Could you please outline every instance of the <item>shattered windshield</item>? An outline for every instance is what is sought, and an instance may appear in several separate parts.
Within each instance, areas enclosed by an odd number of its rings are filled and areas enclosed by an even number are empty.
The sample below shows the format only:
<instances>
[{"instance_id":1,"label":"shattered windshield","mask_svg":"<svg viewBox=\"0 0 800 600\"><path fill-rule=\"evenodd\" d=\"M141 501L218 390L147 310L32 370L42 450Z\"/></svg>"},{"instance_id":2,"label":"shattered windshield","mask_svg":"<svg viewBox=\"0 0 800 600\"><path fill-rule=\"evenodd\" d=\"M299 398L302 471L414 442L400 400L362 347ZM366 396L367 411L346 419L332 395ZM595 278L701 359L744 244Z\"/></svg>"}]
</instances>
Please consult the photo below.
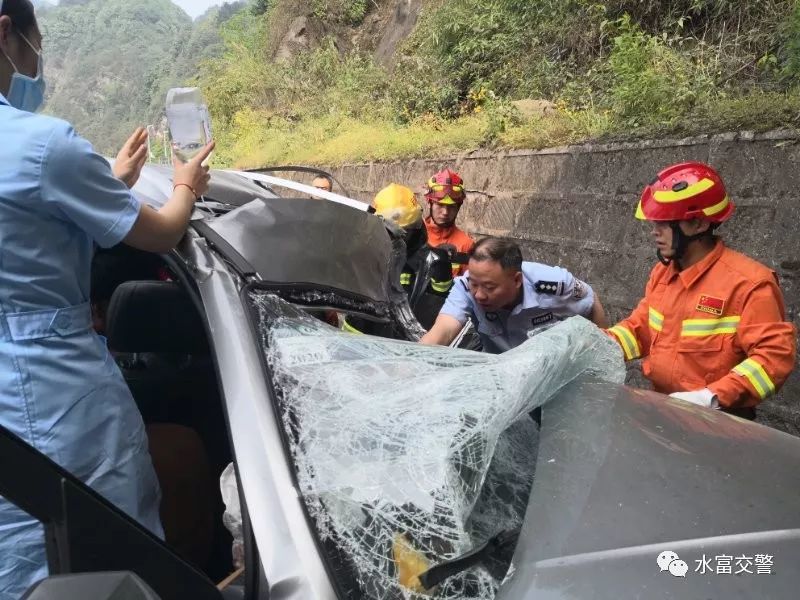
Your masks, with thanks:
<instances>
[{"instance_id":1,"label":"shattered windshield","mask_svg":"<svg viewBox=\"0 0 800 600\"><path fill-rule=\"evenodd\" d=\"M301 493L321 541L337 555L331 563L345 566L363 596L374 600L417 597L493 599L505 573L477 565L453 575L431 590L424 590L418 577L434 565L459 557L503 531L518 529L523 520L534 475L539 427L529 415L573 379L588 372L619 383L625 378L619 347L588 321L577 316L549 329L500 356L341 332L267 292L252 292L250 298L259 326L262 346L275 389Z\"/></svg>"}]
</instances>

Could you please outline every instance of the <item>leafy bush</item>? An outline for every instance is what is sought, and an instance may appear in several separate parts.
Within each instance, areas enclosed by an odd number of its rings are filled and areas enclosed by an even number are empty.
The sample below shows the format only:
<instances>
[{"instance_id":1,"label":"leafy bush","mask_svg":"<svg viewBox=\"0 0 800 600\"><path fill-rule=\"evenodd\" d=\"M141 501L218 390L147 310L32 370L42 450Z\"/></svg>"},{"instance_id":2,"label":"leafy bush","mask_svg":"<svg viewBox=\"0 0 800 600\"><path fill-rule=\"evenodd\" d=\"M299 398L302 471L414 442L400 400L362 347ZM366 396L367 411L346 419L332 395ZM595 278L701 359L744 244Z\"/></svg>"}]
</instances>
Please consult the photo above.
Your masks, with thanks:
<instances>
[{"instance_id":1,"label":"leafy bush","mask_svg":"<svg viewBox=\"0 0 800 600\"><path fill-rule=\"evenodd\" d=\"M268 83L273 72L262 50L262 41L265 29L265 21L256 17L249 11L243 11L229 20L221 27L220 34L224 42L224 50L220 57L205 61L201 66L198 81L213 117L215 129L225 128L231 124L237 112L252 106L258 106L270 101L274 96Z\"/></svg>"},{"instance_id":2,"label":"leafy bush","mask_svg":"<svg viewBox=\"0 0 800 600\"><path fill-rule=\"evenodd\" d=\"M326 39L317 50L300 54L285 62L273 66L273 78L275 85L276 109L289 109L293 112L314 115L326 114L333 112L350 116L373 114L381 111L384 101L386 86L386 73L369 58L355 51L341 56L332 39Z\"/></svg>"},{"instance_id":3,"label":"leafy bush","mask_svg":"<svg viewBox=\"0 0 800 600\"><path fill-rule=\"evenodd\" d=\"M251 5L251 10L254 15L262 15L266 13L269 9L271 5L271 0L254 0Z\"/></svg>"},{"instance_id":4,"label":"leafy bush","mask_svg":"<svg viewBox=\"0 0 800 600\"><path fill-rule=\"evenodd\" d=\"M782 69L782 75L790 81L794 83L800 82L800 2L795 4L794 8L783 24L783 46L781 52L784 63Z\"/></svg>"},{"instance_id":5,"label":"leafy bush","mask_svg":"<svg viewBox=\"0 0 800 600\"><path fill-rule=\"evenodd\" d=\"M437 84L416 91L405 109L413 116L429 110L446 117L463 113L461 105L471 92L483 86L493 90L498 96L510 98L556 98L566 84L590 67L602 52L601 28L606 12L601 4L586 0L452 0L432 4L423 13L423 18L404 48L404 61L400 77L412 81L431 81Z\"/></svg>"},{"instance_id":6,"label":"leafy bush","mask_svg":"<svg viewBox=\"0 0 800 600\"><path fill-rule=\"evenodd\" d=\"M509 101L497 98L493 93L486 105L487 128L486 135L486 143L493 143L497 141L500 136L513 128L521 125L523 121L522 114Z\"/></svg>"},{"instance_id":7,"label":"leafy bush","mask_svg":"<svg viewBox=\"0 0 800 600\"><path fill-rule=\"evenodd\" d=\"M697 97L708 91L710 82L694 69L692 64L688 59L666 45L663 39L643 32L638 26L631 23L629 18L625 17L620 22L621 33L613 38L613 47L608 63L614 81L610 91L613 110L621 116L628 125L635 126L648 123L668 121L677 117L693 104Z\"/></svg>"},{"instance_id":8,"label":"leafy bush","mask_svg":"<svg viewBox=\"0 0 800 600\"><path fill-rule=\"evenodd\" d=\"M455 118L458 113L458 105L462 96L456 82L447 77L434 61L421 58L405 57L400 59L395 68L395 73L389 84L389 98L395 118L401 122L408 123L420 116L428 114L442 117Z\"/></svg>"},{"instance_id":9,"label":"leafy bush","mask_svg":"<svg viewBox=\"0 0 800 600\"><path fill-rule=\"evenodd\" d=\"M350 25L357 25L362 22L367 12L368 6L367 0L312 0L311 5L313 13L316 17L325 20L330 20Z\"/></svg>"},{"instance_id":10,"label":"leafy bush","mask_svg":"<svg viewBox=\"0 0 800 600\"><path fill-rule=\"evenodd\" d=\"M484 84L502 94L511 90L515 76L513 66L518 63L525 44L524 22L531 3L525 0L464 0L460 2L445 2L427 11L418 27L404 49L406 59L399 70L398 91L404 91L401 112L408 118L429 112L444 116L454 116L460 112L458 104L465 99L470 91Z\"/></svg>"},{"instance_id":11,"label":"leafy bush","mask_svg":"<svg viewBox=\"0 0 800 600\"><path fill-rule=\"evenodd\" d=\"M378 66L371 56L328 39L309 51L280 63L269 63L281 24L300 12L329 23L354 24L362 20L373 0L258 0L269 9L260 17L249 11L224 26L225 53L205 66L201 79L211 105L223 160L243 164L289 160L323 162L417 156L429 150L465 149L481 145L537 148L601 137L685 134L716 130L741 126L760 128L796 123L799 97L785 94L788 87L800 82L800 10L798 0L673 0L668 3L646 0L427 0L415 30L402 46L390 71ZM544 115L522 116L510 101L518 99L548 99L559 108Z\"/></svg>"}]
</instances>

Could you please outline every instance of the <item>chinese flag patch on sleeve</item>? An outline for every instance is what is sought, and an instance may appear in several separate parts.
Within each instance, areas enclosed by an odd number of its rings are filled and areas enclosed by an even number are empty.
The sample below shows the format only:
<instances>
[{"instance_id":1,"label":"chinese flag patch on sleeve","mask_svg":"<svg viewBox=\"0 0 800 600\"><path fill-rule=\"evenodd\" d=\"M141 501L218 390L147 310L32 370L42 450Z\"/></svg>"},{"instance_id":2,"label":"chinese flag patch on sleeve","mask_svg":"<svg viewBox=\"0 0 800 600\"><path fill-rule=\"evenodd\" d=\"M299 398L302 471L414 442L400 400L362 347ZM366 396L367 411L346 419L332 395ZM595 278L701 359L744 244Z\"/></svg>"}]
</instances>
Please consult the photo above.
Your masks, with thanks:
<instances>
[{"instance_id":1,"label":"chinese flag patch on sleeve","mask_svg":"<svg viewBox=\"0 0 800 600\"><path fill-rule=\"evenodd\" d=\"M707 295L701 295L695 310L699 311L717 316L722 316L724 308L725 301L722 299Z\"/></svg>"}]
</instances>

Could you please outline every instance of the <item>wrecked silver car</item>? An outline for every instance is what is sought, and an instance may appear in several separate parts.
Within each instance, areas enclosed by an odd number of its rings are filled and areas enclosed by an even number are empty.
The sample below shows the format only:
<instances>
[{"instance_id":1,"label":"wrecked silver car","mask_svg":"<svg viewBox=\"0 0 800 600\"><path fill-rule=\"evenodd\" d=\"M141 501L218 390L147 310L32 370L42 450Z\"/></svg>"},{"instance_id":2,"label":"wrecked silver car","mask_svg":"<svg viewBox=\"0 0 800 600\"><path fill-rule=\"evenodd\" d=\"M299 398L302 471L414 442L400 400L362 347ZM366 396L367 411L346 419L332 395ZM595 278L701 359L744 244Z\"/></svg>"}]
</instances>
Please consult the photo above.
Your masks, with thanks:
<instances>
[{"instance_id":1,"label":"wrecked silver car","mask_svg":"<svg viewBox=\"0 0 800 600\"><path fill-rule=\"evenodd\" d=\"M218 591L200 570L174 566L163 543L148 539L160 561L147 561L146 552L97 552L97 542L63 532L82 571L130 570L138 574L162 598L196 598L345 599L444 599L753 597L794 598L800 581L792 562L800 547L800 442L791 436L668 397L624 387L624 365L617 345L579 316L549 328L503 356L415 344L421 333L398 282L404 248L401 235L358 202L266 174L214 171L210 191L197 205L190 230L177 250L162 258L169 280L128 281L117 288L109 308L109 346L121 352L178 354L183 358L169 371L125 373L142 410L168 419L212 409L202 428L219 474L230 461L234 467L242 516L245 575ZM148 166L135 190L141 201L160 207L171 190L168 170ZM391 339L352 334L331 325L337 315L351 314L391 325ZM168 381L194 389L190 404L165 409L171 400L158 395ZM731 573L716 570L730 556Z\"/></svg>"}]
</instances>

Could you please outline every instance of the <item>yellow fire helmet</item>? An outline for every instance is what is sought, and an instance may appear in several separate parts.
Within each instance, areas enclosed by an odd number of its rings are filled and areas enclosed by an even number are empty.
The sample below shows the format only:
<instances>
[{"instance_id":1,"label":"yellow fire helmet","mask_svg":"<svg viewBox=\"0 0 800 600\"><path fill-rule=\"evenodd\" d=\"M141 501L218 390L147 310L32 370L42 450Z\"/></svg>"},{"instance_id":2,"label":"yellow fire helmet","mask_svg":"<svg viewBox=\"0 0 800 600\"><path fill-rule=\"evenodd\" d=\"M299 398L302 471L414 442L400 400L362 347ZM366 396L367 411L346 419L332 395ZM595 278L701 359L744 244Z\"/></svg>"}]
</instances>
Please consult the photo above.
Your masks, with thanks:
<instances>
[{"instance_id":1,"label":"yellow fire helmet","mask_svg":"<svg viewBox=\"0 0 800 600\"><path fill-rule=\"evenodd\" d=\"M381 215L384 219L394 221L400 228L407 229L422 223L422 209L417 201L413 192L410 188L398 184L392 183L378 192L373 201L376 214Z\"/></svg>"}]
</instances>

